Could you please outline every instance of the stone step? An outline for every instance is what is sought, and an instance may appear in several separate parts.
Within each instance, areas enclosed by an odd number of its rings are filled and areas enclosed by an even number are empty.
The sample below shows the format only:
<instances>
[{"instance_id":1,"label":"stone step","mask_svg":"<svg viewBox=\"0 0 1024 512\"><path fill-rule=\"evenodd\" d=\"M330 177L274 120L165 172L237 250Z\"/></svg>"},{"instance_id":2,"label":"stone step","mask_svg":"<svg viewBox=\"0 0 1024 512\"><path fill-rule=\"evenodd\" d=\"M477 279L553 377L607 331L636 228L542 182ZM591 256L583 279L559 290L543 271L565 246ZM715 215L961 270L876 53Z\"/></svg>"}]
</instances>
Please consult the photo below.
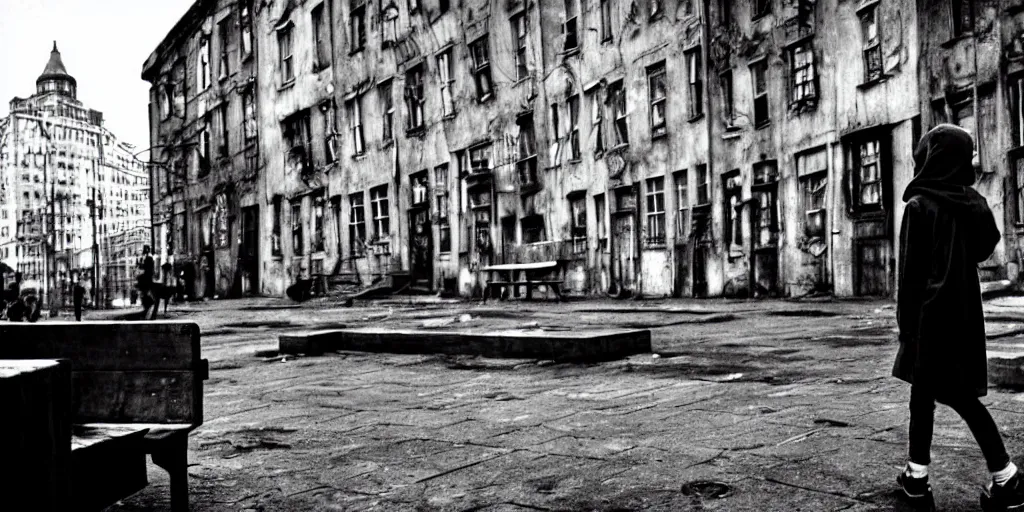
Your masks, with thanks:
<instances>
[{"instance_id":1,"label":"stone step","mask_svg":"<svg viewBox=\"0 0 1024 512\"><path fill-rule=\"evenodd\" d=\"M647 330L587 329L563 331L550 331L541 329L475 330L450 331L370 328L353 328L284 335L279 337L279 349L281 353L314 355L329 351L347 351L428 354L456 354L475 355L492 358L526 358L561 361L596 361L617 359L631 355L651 352L651 332Z\"/></svg>"}]
</instances>

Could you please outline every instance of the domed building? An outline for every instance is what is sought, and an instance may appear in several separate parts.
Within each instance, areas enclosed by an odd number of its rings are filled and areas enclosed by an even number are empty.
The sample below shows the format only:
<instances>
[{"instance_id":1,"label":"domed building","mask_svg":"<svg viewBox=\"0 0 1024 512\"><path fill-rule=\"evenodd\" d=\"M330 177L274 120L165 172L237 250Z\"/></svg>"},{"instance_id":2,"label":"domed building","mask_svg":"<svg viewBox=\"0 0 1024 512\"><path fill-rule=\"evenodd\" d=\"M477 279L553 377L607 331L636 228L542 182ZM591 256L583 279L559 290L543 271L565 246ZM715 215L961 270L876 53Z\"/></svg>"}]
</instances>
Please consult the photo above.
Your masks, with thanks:
<instances>
[{"instance_id":1,"label":"domed building","mask_svg":"<svg viewBox=\"0 0 1024 512\"><path fill-rule=\"evenodd\" d=\"M117 137L104 127L103 114L79 102L77 80L69 73L55 41L48 60L36 83L36 93L27 98L13 98L9 104L10 112L0 120L0 263L21 274L23 282L42 289L46 304L70 304L72 283L80 281L87 290L87 302L108 303L128 296L134 283L135 263L150 238L148 173L144 163L133 156L135 148ZM0 275L4 286L15 278L11 271Z\"/></svg>"}]
</instances>

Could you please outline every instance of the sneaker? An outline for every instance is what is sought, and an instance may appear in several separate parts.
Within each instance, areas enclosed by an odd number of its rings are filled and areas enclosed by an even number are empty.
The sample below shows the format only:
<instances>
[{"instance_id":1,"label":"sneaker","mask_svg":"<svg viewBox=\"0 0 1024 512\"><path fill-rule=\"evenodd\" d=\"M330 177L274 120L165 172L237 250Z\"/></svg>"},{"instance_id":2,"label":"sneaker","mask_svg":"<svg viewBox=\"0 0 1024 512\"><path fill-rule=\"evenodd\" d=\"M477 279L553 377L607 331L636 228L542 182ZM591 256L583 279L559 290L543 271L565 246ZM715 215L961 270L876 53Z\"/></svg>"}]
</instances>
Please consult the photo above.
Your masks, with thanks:
<instances>
[{"instance_id":1,"label":"sneaker","mask_svg":"<svg viewBox=\"0 0 1024 512\"><path fill-rule=\"evenodd\" d=\"M1003 485L998 485L991 481L982 494L982 504L984 510L1003 511L1024 511L1024 479L1019 471Z\"/></svg>"},{"instance_id":2,"label":"sneaker","mask_svg":"<svg viewBox=\"0 0 1024 512\"><path fill-rule=\"evenodd\" d=\"M914 500L918 500L930 497L932 492L928 481L928 477L917 478L911 477L907 471L903 471L898 475L897 480L907 498Z\"/></svg>"}]
</instances>

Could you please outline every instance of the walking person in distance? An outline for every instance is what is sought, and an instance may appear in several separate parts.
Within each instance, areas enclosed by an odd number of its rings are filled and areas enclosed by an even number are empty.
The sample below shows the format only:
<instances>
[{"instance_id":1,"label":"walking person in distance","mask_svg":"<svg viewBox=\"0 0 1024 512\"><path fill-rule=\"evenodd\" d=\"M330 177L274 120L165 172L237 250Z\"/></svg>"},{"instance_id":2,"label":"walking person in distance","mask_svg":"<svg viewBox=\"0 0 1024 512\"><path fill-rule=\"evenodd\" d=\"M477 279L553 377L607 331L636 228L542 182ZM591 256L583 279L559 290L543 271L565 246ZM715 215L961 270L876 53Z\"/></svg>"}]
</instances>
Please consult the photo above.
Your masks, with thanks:
<instances>
[{"instance_id":1,"label":"walking person in distance","mask_svg":"<svg viewBox=\"0 0 1024 512\"><path fill-rule=\"evenodd\" d=\"M991 256L1001 236L985 198L972 188L976 178L973 165L974 141L970 133L954 125L942 124L926 133L914 154L916 174L904 192L905 209L901 232L897 318L900 344L892 375L911 384L909 439L909 462L897 479L907 498L933 503L928 471L936 402L949 406L967 423L986 460L992 478L980 496L985 511L1024 510L1024 484L1016 466L1011 461L994 420L979 398L987 394L986 336L977 264Z\"/></svg>"}]
</instances>

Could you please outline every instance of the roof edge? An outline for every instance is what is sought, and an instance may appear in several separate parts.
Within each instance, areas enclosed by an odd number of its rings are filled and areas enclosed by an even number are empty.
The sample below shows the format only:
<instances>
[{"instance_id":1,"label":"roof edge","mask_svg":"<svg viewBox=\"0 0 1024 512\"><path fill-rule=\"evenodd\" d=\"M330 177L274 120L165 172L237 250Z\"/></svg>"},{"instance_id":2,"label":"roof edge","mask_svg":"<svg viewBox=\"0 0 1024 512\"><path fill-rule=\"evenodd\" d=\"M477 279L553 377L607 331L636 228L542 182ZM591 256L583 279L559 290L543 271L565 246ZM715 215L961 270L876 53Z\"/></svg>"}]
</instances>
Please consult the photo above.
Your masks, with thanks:
<instances>
[{"instance_id":1,"label":"roof edge","mask_svg":"<svg viewBox=\"0 0 1024 512\"><path fill-rule=\"evenodd\" d=\"M217 3L217 0L196 0L179 20L175 24L156 48L144 62L142 68L141 79L152 82L153 76L160 64L164 62L169 50L179 43L192 28L201 25L201 14Z\"/></svg>"}]
</instances>

